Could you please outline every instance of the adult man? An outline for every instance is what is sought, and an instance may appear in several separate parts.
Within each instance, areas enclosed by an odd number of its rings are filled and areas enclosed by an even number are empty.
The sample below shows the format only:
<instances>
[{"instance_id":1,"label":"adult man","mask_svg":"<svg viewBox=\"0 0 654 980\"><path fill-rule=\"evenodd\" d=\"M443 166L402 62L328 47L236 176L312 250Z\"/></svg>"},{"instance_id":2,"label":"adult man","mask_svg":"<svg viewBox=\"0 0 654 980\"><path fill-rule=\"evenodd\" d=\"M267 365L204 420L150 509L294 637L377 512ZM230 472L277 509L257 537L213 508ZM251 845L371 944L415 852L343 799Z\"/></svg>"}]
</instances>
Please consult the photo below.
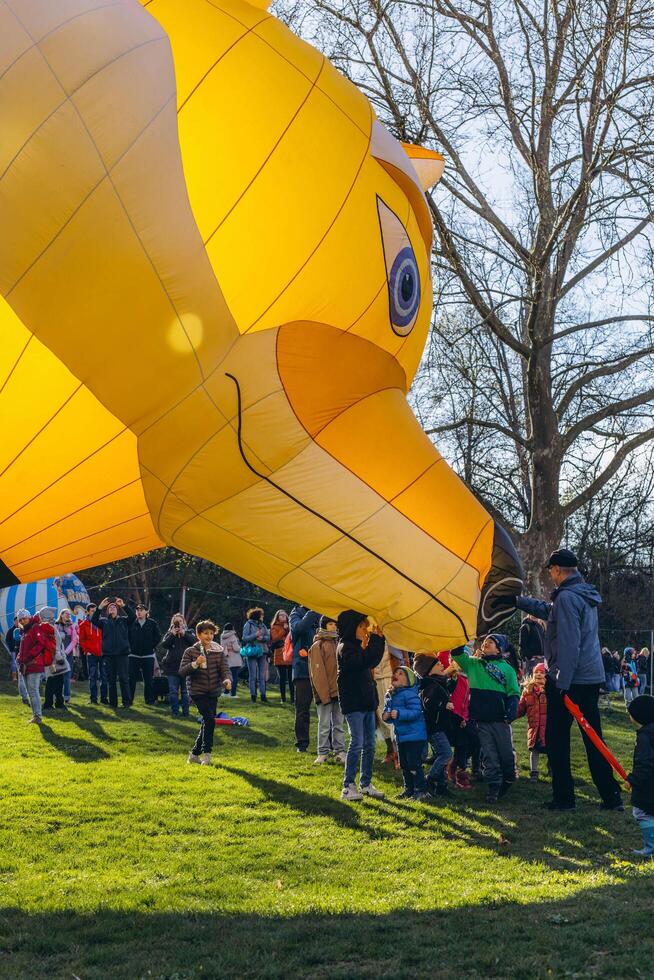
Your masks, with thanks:
<instances>
[{"instance_id":1,"label":"adult man","mask_svg":"<svg viewBox=\"0 0 654 980\"><path fill-rule=\"evenodd\" d=\"M126 607L123 600L104 598L90 620L100 629L102 634L102 658L107 674L109 703L113 708L117 707L117 680L120 686L123 707L129 707L131 703L128 666L129 642L129 625L134 618L134 613Z\"/></svg>"},{"instance_id":2,"label":"adult man","mask_svg":"<svg viewBox=\"0 0 654 980\"><path fill-rule=\"evenodd\" d=\"M144 702L152 706L155 702L154 686L153 682L155 665L155 650L162 638L160 630L156 622L149 617L147 607L140 602L136 607L136 618L130 622L129 631L130 652L129 657L129 668L130 702L134 700L136 685L142 676L144 687Z\"/></svg>"},{"instance_id":3,"label":"adult man","mask_svg":"<svg viewBox=\"0 0 654 980\"><path fill-rule=\"evenodd\" d=\"M598 607L602 600L596 589L585 581L579 571L577 557L572 551L563 548L552 553L546 565L555 587L549 603L526 597L517 597L516 604L518 608L547 622L544 649L548 670L546 686L547 704L546 743L552 775L553 799L545 805L549 810L575 810L575 795L570 763L570 736L572 717L563 703L566 694L578 705L592 727L601 735L601 723L598 703L600 686L604 683L605 676L598 634ZM623 810L620 790L609 765L582 730L582 734L591 775L602 800L601 808L611 810Z\"/></svg>"},{"instance_id":4,"label":"adult man","mask_svg":"<svg viewBox=\"0 0 654 980\"><path fill-rule=\"evenodd\" d=\"M289 620L293 648L292 671L295 688L295 731L297 751L303 753L307 751L310 738L310 708L313 698L308 662L308 653L313 643L320 619L320 614L297 605L291 612Z\"/></svg>"},{"instance_id":5,"label":"adult man","mask_svg":"<svg viewBox=\"0 0 654 980\"><path fill-rule=\"evenodd\" d=\"M100 683L100 695L102 703L108 704L106 663L102 658L102 635L100 629L91 621L98 606L94 603L89 603L85 617L79 621L79 643L82 653L86 660L88 671L90 702L97 703L98 687L98 680Z\"/></svg>"}]
</instances>

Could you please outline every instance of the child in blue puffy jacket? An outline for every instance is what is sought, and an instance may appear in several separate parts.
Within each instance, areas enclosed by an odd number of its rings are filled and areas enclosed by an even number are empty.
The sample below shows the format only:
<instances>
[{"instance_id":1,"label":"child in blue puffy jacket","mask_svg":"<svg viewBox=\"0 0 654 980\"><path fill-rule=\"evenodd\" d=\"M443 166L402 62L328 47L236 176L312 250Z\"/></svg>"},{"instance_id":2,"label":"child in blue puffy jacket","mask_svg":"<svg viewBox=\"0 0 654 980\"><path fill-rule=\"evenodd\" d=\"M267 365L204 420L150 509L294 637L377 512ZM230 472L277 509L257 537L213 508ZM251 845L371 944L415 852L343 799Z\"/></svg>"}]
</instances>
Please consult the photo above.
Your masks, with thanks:
<instances>
[{"instance_id":1,"label":"child in blue puffy jacket","mask_svg":"<svg viewBox=\"0 0 654 980\"><path fill-rule=\"evenodd\" d=\"M428 799L427 784L422 767L422 763L427 743L427 732L416 675L412 669L402 665L393 672L390 690L386 694L382 719L393 724L398 747L399 759L403 777L404 787L400 797L422 800Z\"/></svg>"}]
</instances>

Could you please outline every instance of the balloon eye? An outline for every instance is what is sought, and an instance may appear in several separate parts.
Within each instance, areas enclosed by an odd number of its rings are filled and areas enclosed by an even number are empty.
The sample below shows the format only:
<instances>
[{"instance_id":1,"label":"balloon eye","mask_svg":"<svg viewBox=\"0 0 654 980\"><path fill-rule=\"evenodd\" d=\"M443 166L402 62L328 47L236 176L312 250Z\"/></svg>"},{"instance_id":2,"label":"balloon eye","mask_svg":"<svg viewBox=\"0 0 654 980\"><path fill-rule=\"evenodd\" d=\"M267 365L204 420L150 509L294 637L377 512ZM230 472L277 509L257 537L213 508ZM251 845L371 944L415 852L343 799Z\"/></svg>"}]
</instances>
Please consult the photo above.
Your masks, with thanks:
<instances>
[{"instance_id":1,"label":"balloon eye","mask_svg":"<svg viewBox=\"0 0 654 980\"><path fill-rule=\"evenodd\" d=\"M400 250L392 264L388 282L389 289L390 311L391 322L395 332L403 336L410 332L420 303L420 280L416 261L412 248L408 245Z\"/></svg>"}]
</instances>

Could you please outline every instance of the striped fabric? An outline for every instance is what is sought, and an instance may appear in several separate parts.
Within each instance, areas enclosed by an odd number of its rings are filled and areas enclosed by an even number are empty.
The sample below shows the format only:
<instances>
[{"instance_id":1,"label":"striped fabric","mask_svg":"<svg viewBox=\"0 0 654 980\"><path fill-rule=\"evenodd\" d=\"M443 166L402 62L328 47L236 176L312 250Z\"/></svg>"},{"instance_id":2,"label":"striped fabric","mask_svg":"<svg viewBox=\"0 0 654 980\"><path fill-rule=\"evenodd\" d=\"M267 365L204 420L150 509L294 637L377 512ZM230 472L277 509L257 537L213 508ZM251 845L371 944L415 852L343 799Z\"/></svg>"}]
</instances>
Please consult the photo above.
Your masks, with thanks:
<instances>
[{"instance_id":1,"label":"striped fabric","mask_svg":"<svg viewBox=\"0 0 654 980\"><path fill-rule=\"evenodd\" d=\"M68 574L61 576L48 578L41 581L15 585L0 590L0 629L4 635L13 623L13 617L18 609L25 608L33 614L44 606L50 606L60 611L67 608L72 608L79 603L86 605L90 600L84 584L74 575Z\"/></svg>"}]
</instances>

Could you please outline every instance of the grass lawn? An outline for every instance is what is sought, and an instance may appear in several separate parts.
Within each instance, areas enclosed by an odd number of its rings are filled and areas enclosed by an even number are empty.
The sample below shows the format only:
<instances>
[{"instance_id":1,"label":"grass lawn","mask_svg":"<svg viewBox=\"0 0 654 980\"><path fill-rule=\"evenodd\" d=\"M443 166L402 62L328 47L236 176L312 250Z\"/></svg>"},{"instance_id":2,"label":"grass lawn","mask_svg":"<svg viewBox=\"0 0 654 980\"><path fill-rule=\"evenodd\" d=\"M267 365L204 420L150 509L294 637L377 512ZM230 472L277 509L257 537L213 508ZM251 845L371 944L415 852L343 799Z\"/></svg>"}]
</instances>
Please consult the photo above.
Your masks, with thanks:
<instances>
[{"instance_id":1,"label":"grass lawn","mask_svg":"<svg viewBox=\"0 0 654 980\"><path fill-rule=\"evenodd\" d=\"M495 809L487 808L482 787L458 794L450 806L428 806L396 800L399 778L376 762L375 783L390 794L387 800L348 804L338 800L341 770L335 765L313 766L313 754L299 755L294 751L292 706L280 704L273 689L270 706L253 705L243 696L225 706L251 718L250 729L219 729L215 767L188 766L185 759L196 728L194 721L171 719L164 708L124 710L88 706L80 684L65 718L52 713L42 728L25 724L30 713L6 686L0 693L0 768L3 794L0 816L0 978L152 978L178 980L194 977L431 978L650 977L654 974L654 863L631 858L631 849L642 844L631 814L602 814L580 755L581 739L574 737L580 782L577 814L549 815L539 809L550 788L545 781L534 787L522 779ZM634 737L622 707L607 722L608 741L625 764L630 761ZM527 758L523 720L515 725L523 773Z\"/></svg>"}]
</instances>

